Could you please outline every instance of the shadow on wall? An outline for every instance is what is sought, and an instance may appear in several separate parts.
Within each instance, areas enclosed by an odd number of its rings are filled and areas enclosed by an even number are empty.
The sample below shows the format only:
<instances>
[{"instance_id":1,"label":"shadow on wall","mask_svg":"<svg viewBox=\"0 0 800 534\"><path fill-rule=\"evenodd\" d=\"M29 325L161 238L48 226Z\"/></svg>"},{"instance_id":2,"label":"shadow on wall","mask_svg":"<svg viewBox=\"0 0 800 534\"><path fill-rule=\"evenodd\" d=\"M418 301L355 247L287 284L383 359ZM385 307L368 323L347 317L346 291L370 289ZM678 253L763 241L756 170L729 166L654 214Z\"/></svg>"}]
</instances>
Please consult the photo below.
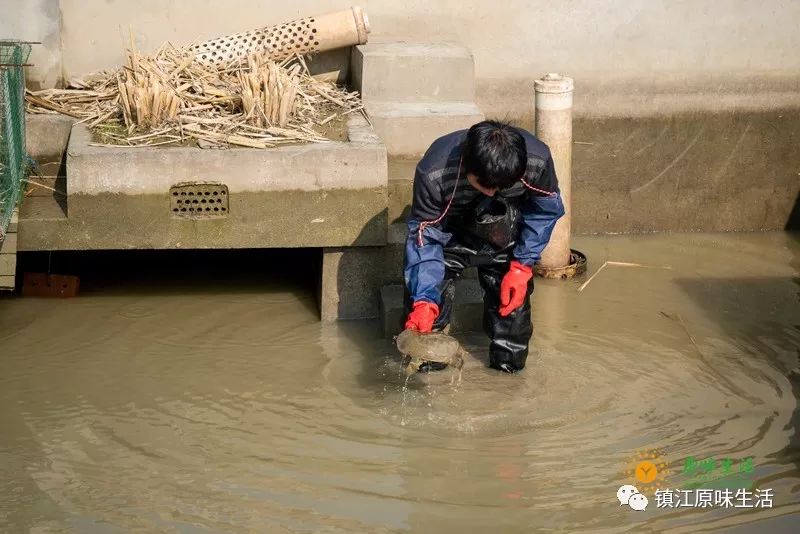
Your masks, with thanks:
<instances>
[{"instance_id":1,"label":"shadow on wall","mask_svg":"<svg viewBox=\"0 0 800 534\"><path fill-rule=\"evenodd\" d=\"M786 224L785 229L791 231L800 231L800 193L799 191L794 204L794 206L789 216Z\"/></svg>"}]
</instances>

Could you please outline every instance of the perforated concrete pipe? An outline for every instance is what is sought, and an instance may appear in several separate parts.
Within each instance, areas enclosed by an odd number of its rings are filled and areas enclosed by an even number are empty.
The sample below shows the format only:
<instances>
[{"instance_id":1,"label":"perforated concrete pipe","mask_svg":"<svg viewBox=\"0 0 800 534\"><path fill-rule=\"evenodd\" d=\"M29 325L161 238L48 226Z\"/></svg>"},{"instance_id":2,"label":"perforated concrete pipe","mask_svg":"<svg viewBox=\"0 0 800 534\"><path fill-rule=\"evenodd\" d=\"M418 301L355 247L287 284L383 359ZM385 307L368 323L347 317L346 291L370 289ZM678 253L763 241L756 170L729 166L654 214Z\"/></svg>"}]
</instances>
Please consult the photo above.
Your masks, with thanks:
<instances>
[{"instance_id":1,"label":"perforated concrete pipe","mask_svg":"<svg viewBox=\"0 0 800 534\"><path fill-rule=\"evenodd\" d=\"M370 30L367 16L359 7L355 6L349 9L318 16L307 17L282 24L249 31L194 44L189 48L202 63L218 64L245 57L256 52L267 51L272 59L281 60L296 54L305 54L329 50L366 43Z\"/></svg>"}]
</instances>

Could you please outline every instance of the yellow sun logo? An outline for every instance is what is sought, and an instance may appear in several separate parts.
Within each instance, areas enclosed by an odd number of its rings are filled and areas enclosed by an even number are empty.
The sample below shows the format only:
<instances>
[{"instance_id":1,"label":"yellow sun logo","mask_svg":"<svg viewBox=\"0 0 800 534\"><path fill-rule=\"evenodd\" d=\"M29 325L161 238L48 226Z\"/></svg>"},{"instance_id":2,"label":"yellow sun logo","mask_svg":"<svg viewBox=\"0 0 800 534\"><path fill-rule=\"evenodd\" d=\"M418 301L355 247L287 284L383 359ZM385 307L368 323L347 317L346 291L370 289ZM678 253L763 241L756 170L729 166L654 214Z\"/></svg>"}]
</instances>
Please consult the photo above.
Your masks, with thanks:
<instances>
[{"instance_id":1,"label":"yellow sun logo","mask_svg":"<svg viewBox=\"0 0 800 534\"><path fill-rule=\"evenodd\" d=\"M648 489L653 490L664 486L667 478L667 462L661 450L647 450L645 451L637 451L629 462L625 473L626 477L638 488L640 492Z\"/></svg>"}]
</instances>

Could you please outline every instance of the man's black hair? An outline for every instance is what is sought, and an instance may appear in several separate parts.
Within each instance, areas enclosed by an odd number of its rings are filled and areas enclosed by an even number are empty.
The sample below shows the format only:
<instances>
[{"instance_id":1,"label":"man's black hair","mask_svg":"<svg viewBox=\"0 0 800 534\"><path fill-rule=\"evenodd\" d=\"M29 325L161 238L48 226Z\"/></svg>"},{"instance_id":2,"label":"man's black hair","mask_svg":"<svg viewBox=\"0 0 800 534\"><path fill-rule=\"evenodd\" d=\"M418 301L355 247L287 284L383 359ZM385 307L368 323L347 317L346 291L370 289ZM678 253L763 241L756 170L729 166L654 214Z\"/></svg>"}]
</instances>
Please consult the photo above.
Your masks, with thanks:
<instances>
[{"instance_id":1,"label":"man's black hair","mask_svg":"<svg viewBox=\"0 0 800 534\"><path fill-rule=\"evenodd\" d=\"M479 184L485 187L504 189L511 186L524 175L527 165L527 150L525 140L521 134L509 124L492 120L487 120L474 125L468 130L462 153L465 171L475 175Z\"/></svg>"}]
</instances>

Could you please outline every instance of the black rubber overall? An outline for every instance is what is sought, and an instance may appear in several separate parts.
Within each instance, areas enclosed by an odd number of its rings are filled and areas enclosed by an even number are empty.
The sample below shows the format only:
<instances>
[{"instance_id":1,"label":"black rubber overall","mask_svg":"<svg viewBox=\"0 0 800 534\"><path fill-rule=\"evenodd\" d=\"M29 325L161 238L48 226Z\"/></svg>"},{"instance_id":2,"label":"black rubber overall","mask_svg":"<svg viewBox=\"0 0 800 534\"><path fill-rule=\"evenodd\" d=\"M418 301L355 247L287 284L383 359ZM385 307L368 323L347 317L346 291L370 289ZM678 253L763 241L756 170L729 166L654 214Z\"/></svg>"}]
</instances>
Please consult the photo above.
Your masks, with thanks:
<instances>
[{"instance_id":1,"label":"black rubber overall","mask_svg":"<svg viewBox=\"0 0 800 534\"><path fill-rule=\"evenodd\" d=\"M449 324L452 311L456 280L462 275L464 268L477 267L479 281L484 293L483 329L491 341L489 350L490 360L490 367L507 372L515 372L524 368L529 352L529 342L533 333L530 299L534 289L533 277L528 283L526 295L522 305L506 317L501 317L498 311L500 304L500 288L503 277L508 272L510 261L509 252L513 247L513 243L500 251L491 245L467 234L458 236L455 235L444 249L445 273L444 279L440 285L441 302L437 303L440 312L433 326L433 331L440 331ZM412 306L410 296L406 289L404 318L408 316Z\"/></svg>"}]
</instances>

